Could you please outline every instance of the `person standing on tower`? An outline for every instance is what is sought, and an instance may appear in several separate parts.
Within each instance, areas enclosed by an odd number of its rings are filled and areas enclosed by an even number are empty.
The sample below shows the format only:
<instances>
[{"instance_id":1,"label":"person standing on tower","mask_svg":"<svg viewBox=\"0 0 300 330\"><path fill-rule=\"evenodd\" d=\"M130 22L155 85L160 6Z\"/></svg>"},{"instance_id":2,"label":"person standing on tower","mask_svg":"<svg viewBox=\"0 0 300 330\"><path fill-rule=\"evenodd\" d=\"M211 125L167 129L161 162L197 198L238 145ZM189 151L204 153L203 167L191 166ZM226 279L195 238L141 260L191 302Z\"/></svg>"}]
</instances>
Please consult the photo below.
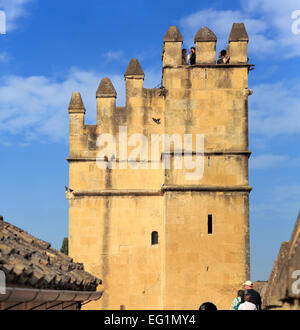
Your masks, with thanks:
<instances>
[{"instance_id":1,"label":"person standing on tower","mask_svg":"<svg viewBox=\"0 0 300 330\"><path fill-rule=\"evenodd\" d=\"M226 50L222 50L219 54L219 57L217 61L217 64L228 64L230 60L230 58L231 57L227 56L227 52Z\"/></svg>"},{"instance_id":2,"label":"person standing on tower","mask_svg":"<svg viewBox=\"0 0 300 330\"><path fill-rule=\"evenodd\" d=\"M190 51L189 52L189 64L191 65L195 65L196 61L196 51L195 47L191 47Z\"/></svg>"},{"instance_id":3,"label":"person standing on tower","mask_svg":"<svg viewBox=\"0 0 300 330\"><path fill-rule=\"evenodd\" d=\"M187 51L188 50L184 49L182 51L182 65L187 65L189 64L188 60Z\"/></svg>"}]
</instances>

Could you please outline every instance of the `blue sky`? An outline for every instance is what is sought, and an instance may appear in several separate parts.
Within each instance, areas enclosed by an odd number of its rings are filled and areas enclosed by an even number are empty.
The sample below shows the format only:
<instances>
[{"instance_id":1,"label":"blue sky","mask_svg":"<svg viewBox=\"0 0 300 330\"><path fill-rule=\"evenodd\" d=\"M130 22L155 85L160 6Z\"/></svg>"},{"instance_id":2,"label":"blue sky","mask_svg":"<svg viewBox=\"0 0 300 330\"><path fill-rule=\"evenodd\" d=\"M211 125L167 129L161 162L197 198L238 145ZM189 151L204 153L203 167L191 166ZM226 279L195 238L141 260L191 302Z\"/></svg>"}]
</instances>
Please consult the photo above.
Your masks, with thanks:
<instances>
[{"instance_id":1,"label":"blue sky","mask_svg":"<svg viewBox=\"0 0 300 330\"><path fill-rule=\"evenodd\" d=\"M250 39L249 46L250 62L256 64L256 69L250 73L249 86L255 93L249 100L250 149L253 153L250 162L250 183L253 187L250 203L252 280L264 280L268 277L282 241L289 239L300 208L300 157L299 153L300 135L300 34L292 33L300 30L300 22L292 18L292 13L300 8L299 0L259 0L241 1L219 1L183 2L178 0L146 1L129 0L125 1L116 0L112 2L96 0L77 1L65 0L0 0L0 9L5 11L7 18L7 33L0 36L0 213L10 222L51 243L56 248L60 248L63 237L68 235L68 206L63 188L68 182L68 117L67 109L72 91L80 91L87 109L87 123L95 123L96 115L95 92L101 78L109 75L118 91L118 105L124 105L124 82L123 75L131 58L138 58L146 74L145 87L154 87L160 83L161 69L161 53L163 36L170 25L177 25L183 35L186 48L192 46L193 37L201 26L207 26L215 32L218 38L217 50L224 49L233 22L245 22Z\"/></svg>"}]
</instances>

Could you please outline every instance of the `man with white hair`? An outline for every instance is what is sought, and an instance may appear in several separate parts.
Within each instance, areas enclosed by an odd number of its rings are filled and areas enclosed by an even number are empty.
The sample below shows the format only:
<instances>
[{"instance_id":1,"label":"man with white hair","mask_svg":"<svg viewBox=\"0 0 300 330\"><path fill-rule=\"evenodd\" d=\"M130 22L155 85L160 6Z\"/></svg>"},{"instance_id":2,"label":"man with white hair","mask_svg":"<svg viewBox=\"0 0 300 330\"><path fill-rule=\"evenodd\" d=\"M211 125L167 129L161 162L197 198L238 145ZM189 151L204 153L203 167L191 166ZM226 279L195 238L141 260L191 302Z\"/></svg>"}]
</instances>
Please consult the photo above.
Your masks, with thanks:
<instances>
[{"instance_id":1,"label":"man with white hair","mask_svg":"<svg viewBox=\"0 0 300 330\"><path fill-rule=\"evenodd\" d=\"M246 281L243 285L245 289L244 294L245 296L250 295L251 297L251 302L256 305L257 310L261 310L261 304L262 306L261 298L260 294L255 290L253 288L253 281L252 283L249 279L248 281Z\"/></svg>"}]
</instances>

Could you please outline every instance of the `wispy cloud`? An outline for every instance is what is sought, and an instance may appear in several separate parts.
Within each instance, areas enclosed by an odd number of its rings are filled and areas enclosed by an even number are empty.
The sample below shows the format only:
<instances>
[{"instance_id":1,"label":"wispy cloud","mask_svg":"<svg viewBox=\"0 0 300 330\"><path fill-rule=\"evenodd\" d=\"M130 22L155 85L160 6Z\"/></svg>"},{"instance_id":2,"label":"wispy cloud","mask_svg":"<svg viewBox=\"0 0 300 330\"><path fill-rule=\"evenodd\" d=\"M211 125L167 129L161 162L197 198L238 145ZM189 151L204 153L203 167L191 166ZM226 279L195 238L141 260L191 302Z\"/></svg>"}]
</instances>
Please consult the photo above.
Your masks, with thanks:
<instances>
[{"instance_id":1,"label":"wispy cloud","mask_svg":"<svg viewBox=\"0 0 300 330\"><path fill-rule=\"evenodd\" d=\"M125 60L124 56L124 51L122 50L114 51L116 50L110 50L104 54L104 56L106 63L113 61L120 60Z\"/></svg>"},{"instance_id":2,"label":"wispy cloud","mask_svg":"<svg viewBox=\"0 0 300 330\"><path fill-rule=\"evenodd\" d=\"M5 76L0 79L0 134L3 138L2 143L8 138L7 133L12 135L25 134L27 140L37 140L39 135L43 136L46 132L47 136L53 135L53 140L65 136L65 126L61 124L66 122L66 108L72 91L81 91L87 110L87 121L95 120L95 92L101 78L105 76L111 77L118 94L117 103L122 106L125 102L125 87L123 74L112 74L105 72L98 74L92 71L84 71L73 68L63 80L57 80L42 76L25 77L17 76ZM300 131L300 99L297 94L300 89L300 80L283 80L276 83L253 85L254 95L249 98L249 124L252 137L264 141L281 135L290 136L298 135ZM278 156L264 150L265 157L258 156L253 164L254 168L260 168L275 164L279 165L286 160L283 156ZM145 70L146 75L144 86L149 88L157 86L161 79L161 72L157 70Z\"/></svg>"},{"instance_id":3,"label":"wispy cloud","mask_svg":"<svg viewBox=\"0 0 300 330\"><path fill-rule=\"evenodd\" d=\"M300 79L291 80L285 79L278 82L253 86L254 91L254 95L249 98L249 113L250 131L258 137L265 138L273 138L282 135L292 135L300 133L300 99L299 95L300 85Z\"/></svg>"},{"instance_id":4,"label":"wispy cloud","mask_svg":"<svg viewBox=\"0 0 300 330\"><path fill-rule=\"evenodd\" d=\"M44 76L33 76L29 77L13 76L4 76L0 81L0 143L4 145L15 143L19 145L31 143L35 141L46 142L66 140L68 132L68 106L72 92L76 91L80 91L87 111L86 120L89 123L96 123L96 101L95 94L99 83L102 78L108 76L110 77L118 94L117 101L118 105L125 105L125 87L124 76L105 73L98 74L92 71L84 71L73 68L69 73L61 82ZM145 75L146 75L145 86L152 87L157 84L160 76L160 72L150 71L146 70Z\"/></svg>"},{"instance_id":5,"label":"wispy cloud","mask_svg":"<svg viewBox=\"0 0 300 330\"><path fill-rule=\"evenodd\" d=\"M228 38L231 28L233 22L244 22L248 32L251 36L249 46L249 53L258 56L265 56L274 53L275 48L278 56L289 58L300 56L300 35L296 35L292 33L292 26L293 22L292 15L293 11L300 9L300 5L298 0L279 0L275 1L267 0L253 0L248 2L241 1L241 9L237 10L222 10L212 9L202 10L182 18L179 23L181 27L185 40L186 44L191 45L195 34L200 27L207 26L213 30L218 38L218 44L219 48L226 48Z\"/></svg>"},{"instance_id":6,"label":"wispy cloud","mask_svg":"<svg viewBox=\"0 0 300 330\"><path fill-rule=\"evenodd\" d=\"M0 134L2 142L15 141L19 144L24 142L41 141L58 141L66 138L67 134L68 113L67 109L70 98L73 91L80 91L87 109L87 120L91 121L95 118L96 110L95 93L100 80L104 75L98 75L93 72L87 72L73 69L64 80L60 82L43 76L34 76L30 77L12 76L2 77L0 85ZM120 95L121 102L123 101L122 96L121 89L123 77L111 75L116 88Z\"/></svg>"},{"instance_id":7,"label":"wispy cloud","mask_svg":"<svg viewBox=\"0 0 300 330\"><path fill-rule=\"evenodd\" d=\"M17 28L18 27L17 20L24 16L28 14L26 7L31 2L35 0L0 0L0 10L4 11L6 15L6 31L11 31Z\"/></svg>"},{"instance_id":8,"label":"wispy cloud","mask_svg":"<svg viewBox=\"0 0 300 330\"><path fill-rule=\"evenodd\" d=\"M5 62L9 61L9 56L6 52L2 52L1 54L0 52L0 62Z\"/></svg>"},{"instance_id":9,"label":"wispy cloud","mask_svg":"<svg viewBox=\"0 0 300 330\"><path fill-rule=\"evenodd\" d=\"M269 193L264 196L263 202L259 203L254 203L252 206L252 211L254 212L258 219L271 220L277 219L284 221L291 221L291 219L296 219L297 215L300 210L300 185L293 185L281 184L271 188Z\"/></svg>"},{"instance_id":10,"label":"wispy cloud","mask_svg":"<svg viewBox=\"0 0 300 330\"><path fill-rule=\"evenodd\" d=\"M161 49L148 49L143 51L142 51L137 54L133 55L133 57L128 53L123 50L110 50L106 52L103 56L106 63L108 63L116 61L124 63L129 64L131 58L138 58L138 59L140 63L156 57L159 57L161 53Z\"/></svg>"},{"instance_id":11,"label":"wispy cloud","mask_svg":"<svg viewBox=\"0 0 300 330\"><path fill-rule=\"evenodd\" d=\"M265 154L267 155L262 155L256 156L250 159L250 168L255 169L267 169L272 167L276 167L277 165L281 164L286 161L287 161L288 157L286 156L279 155Z\"/></svg>"},{"instance_id":12,"label":"wispy cloud","mask_svg":"<svg viewBox=\"0 0 300 330\"><path fill-rule=\"evenodd\" d=\"M255 169L262 170L273 168L287 168L300 167L300 158L298 157L293 157L286 155L285 155L264 154L256 156L250 158L250 160L249 164L251 169Z\"/></svg>"}]
</instances>

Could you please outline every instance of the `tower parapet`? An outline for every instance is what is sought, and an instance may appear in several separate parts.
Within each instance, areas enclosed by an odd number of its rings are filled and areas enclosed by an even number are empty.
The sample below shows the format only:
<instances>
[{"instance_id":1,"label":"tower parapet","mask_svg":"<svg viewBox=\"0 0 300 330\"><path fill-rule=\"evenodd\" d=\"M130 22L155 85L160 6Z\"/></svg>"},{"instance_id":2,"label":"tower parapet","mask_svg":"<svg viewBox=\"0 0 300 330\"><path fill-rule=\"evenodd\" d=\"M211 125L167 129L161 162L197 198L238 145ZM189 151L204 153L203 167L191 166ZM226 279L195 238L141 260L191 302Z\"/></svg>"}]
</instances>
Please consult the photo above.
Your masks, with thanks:
<instances>
[{"instance_id":1,"label":"tower parapet","mask_svg":"<svg viewBox=\"0 0 300 330\"><path fill-rule=\"evenodd\" d=\"M112 120L115 113L116 105L116 100L117 94L115 89L112 83L109 78L103 78L100 83L96 93L97 103L97 126L107 133L110 131L111 125Z\"/></svg>"},{"instance_id":2,"label":"tower parapet","mask_svg":"<svg viewBox=\"0 0 300 330\"><path fill-rule=\"evenodd\" d=\"M204 27L199 30L195 36L194 40L196 47L196 64L206 63L209 64L215 64L216 62L216 46L217 38L215 34L208 28Z\"/></svg>"},{"instance_id":3,"label":"tower parapet","mask_svg":"<svg viewBox=\"0 0 300 330\"><path fill-rule=\"evenodd\" d=\"M126 79L144 79L145 75L139 62L138 59L131 59L126 71L124 75Z\"/></svg>"},{"instance_id":4,"label":"tower parapet","mask_svg":"<svg viewBox=\"0 0 300 330\"><path fill-rule=\"evenodd\" d=\"M143 83L145 75L142 69L138 60L136 59L131 59L131 60L124 75L126 84L126 106L134 106L134 104L138 105L138 99L142 98L143 96Z\"/></svg>"},{"instance_id":5,"label":"tower parapet","mask_svg":"<svg viewBox=\"0 0 300 330\"><path fill-rule=\"evenodd\" d=\"M233 64L244 64L248 62L247 47L249 39L248 36L246 29L243 23L233 23L232 29L229 38L229 43L230 63Z\"/></svg>"},{"instance_id":6,"label":"tower parapet","mask_svg":"<svg viewBox=\"0 0 300 330\"><path fill-rule=\"evenodd\" d=\"M183 38L180 32L177 27L178 26L170 26L164 37L163 60L163 67L168 66L177 66L182 64L182 50Z\"/></svg>"},{"instance_id":7,"label":"tower parapet","mask_svg":"<svg viewBox=\"0 0 300 330\"><path fill-rule=\"evenodd\" d=\"M84 119L86 111L85 107L82 100L81 95L79 92L73 92L72 95L69 105L68 109L69 115L69 124L70 146L70 154L74 154L77 150L78 152L78 147L80 144L80 138L82 134L84 127Z\"/></svg>"},{"instance_id":8,"label":"tower parapet","mask_svg":"<svg viewBox=\"0 0 300 330\"><path fill-rule=\"evenodd\" d=\"M143 85L145 75L139 62L137 59L131 59L131 60L124 75L126 86L126 111L130 112L131 121L134 125L136 131L142 132L144 114L145 110L144 104L145 104Z\"/></svg>"},{"instance_id":9,"label":"tower parapet","mask_svg":"<svg viewBox=\"0 0 300 330\"><path fill-rule=\"evenodd\" d=\"M69 105L68 109L70 114L73 113L81 113L85 114L85 110L86 112L81 96L82 95L78 92L73 92L72 95Z\"/></svg>"}]
</instances>

